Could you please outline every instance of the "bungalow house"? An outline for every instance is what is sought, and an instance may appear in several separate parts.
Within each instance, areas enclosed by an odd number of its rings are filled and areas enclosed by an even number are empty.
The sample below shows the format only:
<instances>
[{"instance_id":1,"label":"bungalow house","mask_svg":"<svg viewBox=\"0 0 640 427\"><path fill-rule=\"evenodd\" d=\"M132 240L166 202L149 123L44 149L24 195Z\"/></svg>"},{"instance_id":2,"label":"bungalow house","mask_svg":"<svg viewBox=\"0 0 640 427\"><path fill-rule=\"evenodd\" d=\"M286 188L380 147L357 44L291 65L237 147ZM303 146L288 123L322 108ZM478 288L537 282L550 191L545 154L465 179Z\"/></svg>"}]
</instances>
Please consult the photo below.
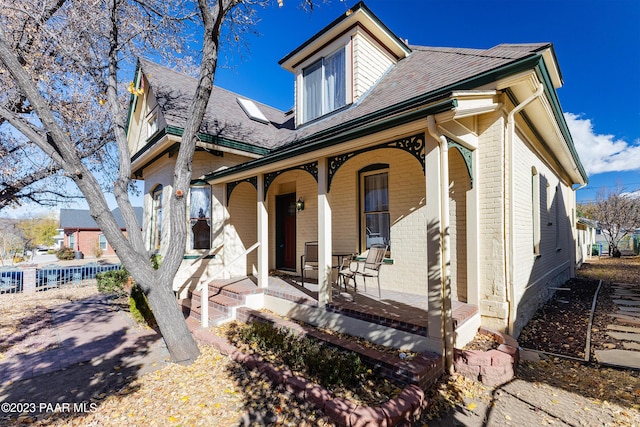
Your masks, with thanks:
<instances>
[{"instance_id":1,"label":"bungalow house","mask_svg":"<svg viewBox=\"0 0 640 427\"><path fill-rule=\"evenodd\" d=\"M382 23L362 1L284 57L278 63L294 76L295 108L285 112L218 87L213 89L194 158L188 217L191 227L185 261L173 287L181 299L192 294L194 288L250 276L257 285L248 305L369 338L373 341L442 353L445 338L450 336L458 347L472 338L480 325L516 336L555 286L574 276L576 266L575 187L587 182L555 91L564 84L551 43L503 44L486 49L410 46ZM172 194L172 168L185 121L186 106L195 89L195 79L141 58L135 76L127 128L134 177L145 180L144 227L150 249L162 252L167 230L162 213L162 200ZM380 297L375 281L359 282L355 303L337 289L334 265L348 253L365 254L375 242L387 246L385 260L379 271ZM295 279L302 274L301 258L307 242L317 242L317 270L303 272L314 277L312 285ZM418 329L400 330L393 315L411 312ZM288 278L288 288L278 278Z\"/></svg>"},{"instance_id":2,"label":"bungalow house","mask_svg":"<svg viewBox=\"0 0 640 427\"><path fill-rule=\"evenodd\" d=\"M115 252L111 246L95 221L90 215L89 210L77 209L60 209L60 223L59 228L63 237L61 245L71 248L77 252L81 252L84 257L89 256L94 256L99 248L103 255L115 255ZM112 212L122 231L126 233L126 227L119 208L115 208ZM143 211L142 207L134 207L139 223L142 223Z\"/></svg>"}]
</instances>

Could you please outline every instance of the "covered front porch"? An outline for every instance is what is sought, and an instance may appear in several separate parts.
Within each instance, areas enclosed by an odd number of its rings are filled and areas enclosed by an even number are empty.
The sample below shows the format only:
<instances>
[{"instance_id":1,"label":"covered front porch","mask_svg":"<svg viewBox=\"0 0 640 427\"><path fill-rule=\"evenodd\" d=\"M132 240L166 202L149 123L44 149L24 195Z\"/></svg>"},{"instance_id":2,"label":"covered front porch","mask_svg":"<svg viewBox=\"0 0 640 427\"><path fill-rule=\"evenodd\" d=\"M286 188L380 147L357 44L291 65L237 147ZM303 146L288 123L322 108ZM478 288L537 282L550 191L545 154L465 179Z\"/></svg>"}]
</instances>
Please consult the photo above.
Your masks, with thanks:
<instances>
[{"instance_id":1,"label":"covered front porch","mask_svg":"<svg viewBox=\"0 0 640 427\"><path fill-rule=\"evenodd\" d=\"M478 193L473 184L476 156L469 141L456 142L443 135L435 117L428 117L374 134L364 134L333 142L329 140L318 141L292 153L279 153L202 177L209 183L220 210L211 247L219 247L212 270L225 270L224 278L252 276L264 297L258 307L319 326L344 331L384 344L400 348L404 345L442 353L471 339L480 325L478 271ZM387 246L387 262L380 270L380 298L377 284L366 289L360 284L357 302L352 302L350 296L337 291L335 274L336 256L366 253L373 243ZM317 242L317 267L303 288L294 278L302 274L300 260L309 242ZM428 108L425 113L451 107L446 104ZM282 283L274 283L275 271Z\"/></svg>"},{"instance_id":2,"label":"covered front porch","mask_svg":"<svg viewBox=\"0 0 640 427\"><path fill-rule=\"evenodd\" d=\"M292 319L308 324L363 338L371 342L389 347L413 351L442 353L442 341L428 339L429 326L428 304L424 296L404 292L382 289L379 298L377 286L367 286L366 290L359 284L357 298L353 298L355 290L350 284L346 290L335 282L331 288L332 297L330 302L323 304L319 302L320 287L315 279L305 279L303 287L300 276L271 271L266 287L258 287L256 277L243 277L215 280L209 283L207 290L209 326L243 317L238 315L238 310L249 309L264 309L283 317ZM456 348L460 348L473 338L481 323L477 306L454 301L451 312L453 323L453 343ZM202 322L201 291L194 291L189 300L183 301L184 314Z\"/></svg>"}]
</instances>

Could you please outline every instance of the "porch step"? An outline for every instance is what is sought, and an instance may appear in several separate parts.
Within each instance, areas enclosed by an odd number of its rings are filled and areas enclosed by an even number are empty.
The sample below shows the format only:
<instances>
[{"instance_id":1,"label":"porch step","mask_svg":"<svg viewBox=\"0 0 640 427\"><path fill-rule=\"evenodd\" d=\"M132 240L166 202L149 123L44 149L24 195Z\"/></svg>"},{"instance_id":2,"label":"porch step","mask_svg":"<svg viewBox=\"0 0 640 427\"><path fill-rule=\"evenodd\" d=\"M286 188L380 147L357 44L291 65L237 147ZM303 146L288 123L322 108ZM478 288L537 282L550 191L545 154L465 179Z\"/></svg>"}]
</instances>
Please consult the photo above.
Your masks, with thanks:
<instances>
[{"instance_id":1,"label":"porch step","mask_svg":"<svg viewBox=\"0 0 640 427\"><path fill-rule=\"evenodd\" d=\"M237 310L237 320L246 323L257 322L266 322L288 328L299 336L309 336L333 346L346 349L358 354L365 363L372 367L377 373L402 385L415 384L426 390L443 374L444 370L442 359L439 355L429 352L421 353L411 359L400 359L397 355L364 346L354 341L345 339L331 334L325 333L314 328L310 327L262 312L243 307Z\"/></svg>"},{"instance_id":2,"label":"porch step","mask_svg":"<svg viewBox=\"0 0 640 427\"><path fill-rule=\"evenodd\" d=\"M225 322L233 320L236 308L245 305L245 298L249 295L257 294L262 292L250 278L246 277L216 280L208 283L209 324L217 326ZM183 309L183 313L196 320L201 321L202 305L202 292L193 290L188 292L188 299L181 302Z\"/></svg>"}]
</instances>

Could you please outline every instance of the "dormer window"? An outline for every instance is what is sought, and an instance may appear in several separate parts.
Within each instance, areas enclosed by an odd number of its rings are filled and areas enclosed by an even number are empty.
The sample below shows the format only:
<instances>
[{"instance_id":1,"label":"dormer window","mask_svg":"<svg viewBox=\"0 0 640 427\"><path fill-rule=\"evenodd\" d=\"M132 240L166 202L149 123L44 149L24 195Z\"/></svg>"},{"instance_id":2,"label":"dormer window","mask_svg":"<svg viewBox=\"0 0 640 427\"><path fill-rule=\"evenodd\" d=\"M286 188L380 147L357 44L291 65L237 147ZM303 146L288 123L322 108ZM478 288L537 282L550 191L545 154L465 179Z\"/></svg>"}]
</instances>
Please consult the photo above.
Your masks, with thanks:
<instances>
[{"instance_id":1,"label":"dormer window","mask_svg":"<svg viewBox=\"0 0 640 427\"><path fill-rule=\"evenodd\" d=\"M345 49L341 48L330 55L322 58L314 63L303 69L303 121L307 122L337 109L346 105L346 74Z\"/></svg>"}]
</instances>

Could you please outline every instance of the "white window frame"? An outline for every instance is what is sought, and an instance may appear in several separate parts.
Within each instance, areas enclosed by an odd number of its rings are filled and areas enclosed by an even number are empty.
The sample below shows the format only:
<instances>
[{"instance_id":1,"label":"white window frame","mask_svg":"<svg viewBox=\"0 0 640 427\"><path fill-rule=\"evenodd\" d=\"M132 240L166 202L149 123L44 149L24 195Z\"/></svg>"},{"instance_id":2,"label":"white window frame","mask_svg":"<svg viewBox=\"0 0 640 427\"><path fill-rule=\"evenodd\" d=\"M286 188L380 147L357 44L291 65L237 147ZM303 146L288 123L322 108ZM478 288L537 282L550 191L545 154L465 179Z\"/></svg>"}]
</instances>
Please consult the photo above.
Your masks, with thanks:
<instances>
[{"instance_id":1,"label":"white window frame","mask_svg":"<svg viewBox=\"0 0 640 427\"><path fill-rule=\"evenodd\" d=\"M156 113L154 113L148 118L147 123L147 133L148 131L147 137L149 138L153 136L158 130L158 118Z\"/></svg>"},{"instance_id":2,"label":"white window frame","mask_svg":"<svg viewBox=\"0 0 640 427\"><path fill-rule=\"evenodd\" d=\"M347 89L347 82L348 78L346 65L347 59L346 48L343 46L327 55L320 58L306 67L302 71L302 95L303 103L302 108L303 118L303 122L308 122L343 107L348 104ZM342 94L341 99L331 102L327 94L327 90L329 77L327 71L328 64L338 55L342 55L341 66L343 80L339 86L334 89L333 94ZM315 102L319 102L318 111L311 111L307 108L310 104L311 97L307 89L307 81L310 77L305 74L311 69L315 69L314 72L319 73L320 83L320 98Z\"/></svg>"},{"instance_id":3,"label":"white window frame","mask_svg":"<svg viewBox=\"0 0 640 427\"><path fill-rule=\"evenodd\" d=\"M212 196L211 185L195 185L190 187L189 210L190 236L188 245L190 250L206 250L211 249L211 244L212 240L211 235L211 226L212 204L211 205ZM208 242L204 244L200 243L198 249L194 248L195 244L195 232L193 227L198 224L198 220L204 220L209 228L208 238ZM206 213L203 209L202 212L194 205L193 198L196 191L200 191L202 190L206 190L206 200L208 205L206 208Z\"/></svg>"},{"instance_id":4,"label":"white window frame","mask_svg":"<svg viewBox=\"0 0 640 427\"><path fill-rule=\"evenodd\" d=\"M540 255L540 241L541 237L540 220L540 175L536 168L532 166L532 226L533 248L533 253L536 257Z\"/></svg>"},{"instance_id":5,"label":"white window frame","mask_svg":"<svg viewBox=\"0 0 640 427\"><path fill-rule=\"evenodd\" d=\"M391 246L390 240L391 238L390 208L389 191L389 174L390 170L388 165L373 165L363 168L359 173L360 221L360 239L362 252L370 248L371 244L378 243L386 244L389 251ZM367 211L365 204L365 179L368 177L382 174L386 175L386 198L387 202L386 209L382 209ZM367 226L367 215L386 215L388 220L386 233L380 233L383 235L378 235L377 239L372 237L370 231Z\"/></svg>"},{"instance_id":6,"label":"white window frame","mask_svg":"<svg viewBox=\"0 0 640 427\"><path fill-rule=\"evenodd\" d=\"M151 193L152 201L152 205L150 223L150 249L154 251L158 251L161 249L162 237L162 218L163 186L157 185Z\"/></svg>"},{"instance_id":7,"label":"white window frame","mask_svg":"<svg viewBox=\"0 0 640 427\"><path fill-rule=\"evenodd\" d=\"M108 248L108 242L105 235L101 233L98 240L100 249L104 251L106 251Z\"/></svg>"}]
</instances>

